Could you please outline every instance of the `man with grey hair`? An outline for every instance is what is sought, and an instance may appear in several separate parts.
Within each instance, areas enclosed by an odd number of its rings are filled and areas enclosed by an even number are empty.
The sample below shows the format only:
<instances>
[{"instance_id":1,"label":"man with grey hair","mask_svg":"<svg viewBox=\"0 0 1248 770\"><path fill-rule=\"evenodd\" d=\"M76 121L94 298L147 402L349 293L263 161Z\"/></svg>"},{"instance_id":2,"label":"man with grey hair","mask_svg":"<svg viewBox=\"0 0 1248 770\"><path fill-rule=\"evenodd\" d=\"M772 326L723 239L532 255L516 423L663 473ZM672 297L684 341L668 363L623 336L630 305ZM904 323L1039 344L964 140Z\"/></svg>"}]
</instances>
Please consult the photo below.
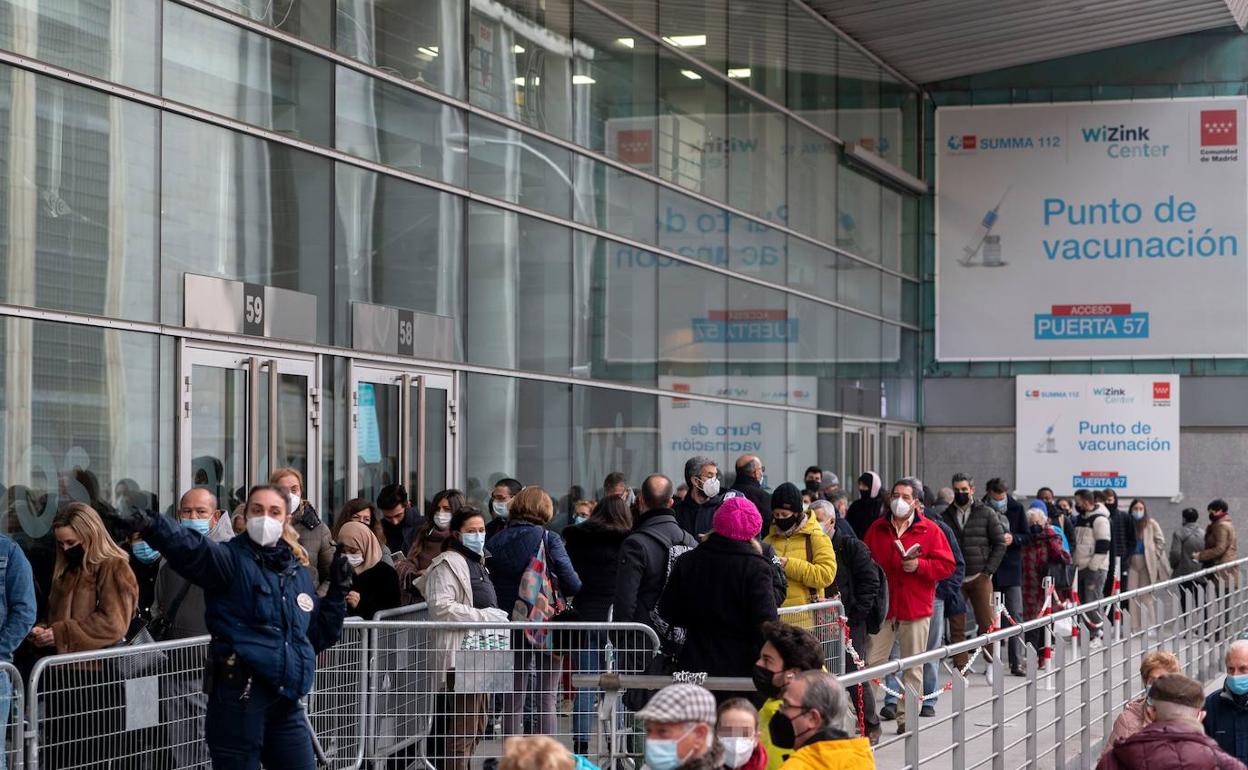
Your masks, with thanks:
<instances>
[{"instance_id":1,"label":"man with grey hair","mask_svg":"<svg viewBox=\"0 0 1248 770\"><path fill-rule=\"evenodd\" d=\"M1096 770L1125 770L1129 768L1147 768L1151 770L1189 770L1193 768L1216 768L1220 770L1243 770L1244 764L1228 754L1202 730L1204 695L1201 683L1179 673L1171 673L1156 679L1149 688L1145 709L1148 722L1144 728L1121 740L1102 756Z\"/></svg>"},{"instance_id":2,"label":"man with grey hair","mask_svg":"<svg viewBox=\"0 0 1248 770\"><path fill-rule=\"evenodd\" d=\"M1242 762L1248 763L1248 640L1237 639L1228 646L1225 657L1226 675L1223 687L1209 695L1205 702L1203 724L1205 732L1218 743L1221 749Z\"/></svg>"},{"instance_id":3,"label":"man with grey hair","mask_svg":"<svg viewBox=\"0 0 1248 770\"><path fill-rule=\"evenodd\" d=\"M868 739L861 737L851 738L843 729L847 708L846 692L834 675L820 671L806 671L796 675L783 692L778 710L769 725L772 744L778 749L796 749L782 764L783 770L820 770L837 767L874 768L874 757Z\"/></svg>"},{"instance_id":4,"label":"man with grey hair","mask_svg":"<svg viewBox=\"0 0 1248 770\"><path fill-rule=\"evenodd\" d=\"M646 732L645 762L653 770L716 770L723 766L723 751L714 734L716 719L716 700L711 693L698 685L687 683L677 683L659 690L642 709L636 713L636 718L644 724Z\"/></svg>"},{"instance_id":5,"label":"man with grey hair","mask_svg":"<svg viewBox=\"0 0 1248 770\"><path fill-rule=\"evenodd\" d=\"M711 531L715 512L726 496L737 496L736 492L729 492L721 495L718 468L714 460L705 456L693 456L687 460L684 470L684 478L688 488L687 494L674 508L675 517L682 528L694 537L698 537Z\"/></svg>"},{"instance_id":6,"label":"man with grey hair","mask_svg":"<svg viewBox=\"0 0 1248 770\"><path fill-rule=\"evenodd\" d=\"M741 494L752 502L759 511L763 521L762 531L764 535L769 532L772 524L771 501L771 493L766 490L762 483L765 475L765 468L760 458L753 455L743 455L735 461L735 479L730 491Z\"/></svg>"}]
</instances>

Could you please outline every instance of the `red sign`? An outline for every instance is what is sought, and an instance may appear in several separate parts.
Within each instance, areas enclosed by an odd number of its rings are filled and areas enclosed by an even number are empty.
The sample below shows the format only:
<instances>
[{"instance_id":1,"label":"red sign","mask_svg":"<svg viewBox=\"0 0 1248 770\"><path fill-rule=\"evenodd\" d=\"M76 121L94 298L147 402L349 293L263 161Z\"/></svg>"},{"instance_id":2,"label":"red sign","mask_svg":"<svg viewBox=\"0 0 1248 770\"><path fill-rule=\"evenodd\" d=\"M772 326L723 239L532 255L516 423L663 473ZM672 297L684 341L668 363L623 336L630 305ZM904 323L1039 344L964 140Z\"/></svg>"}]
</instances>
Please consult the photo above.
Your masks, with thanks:
<instances>
[{"instance_id":1,"label":"red sign","mask_svg":"<svg viewBox=\"0 0 1248 770\"><path fill-rule=\"evenodd\" d=\"M976 149L977 143L977 139L975 135L964 135L962 138L962 150L972 150Z\"/></svg>"},{"instance_id":2,"label":"red sign","mask_svg":"<svg viewBox=\"0 0 1248 770\"><path fill-rule=\"evenodd\" d=\"M620 162L636 165L648 165L653 161L652 142L653 131L648 129L636 129L632 130L620 130L617 135L617 151Z\"/></svg>"},{"instance_id":3,"label":"red sign","mask_svg":"<svg viewBox=\"0 0 1248 770\"><path fill-rule=\"evenodd\" d=\"M1237 146L1238 131L1237 124L1238 115L1235 109L1227 110L1202 110L1200 114L1200 126L1201 146Z\"/></svg>"},{"instance_id":4,"label":"red sign","mask_svg":"<svg viewBox=\"0 0 1248 770\"><path fill-rule=\"evenodd\" d=\"M1121 474L1116 471L1081 471L1080 476L1084 478L1115 478Z\"/></svg>"},{"instance_id":5,"label":"red sign","mask_svg":"<svg viewBox=\"0 0 1248 770\"><path fill-rule=\"evenodd\" d=\"M1153 400L1169 400L1171 397L1171 383L1167 382L1153 382Z\"/></svg>"},{"instance_id":6,"label":"red sign","mask_svg":"<svg viewBox=\"0 0 1248 770\"><path fill-rule=\"evenodd\" d=\"M1131 305L1122 303L1098 303L1094 304L1066 305L1052 305L1052 315L1057 316L1118 316L1131 314Z\"/></svg>"}]
</instances>

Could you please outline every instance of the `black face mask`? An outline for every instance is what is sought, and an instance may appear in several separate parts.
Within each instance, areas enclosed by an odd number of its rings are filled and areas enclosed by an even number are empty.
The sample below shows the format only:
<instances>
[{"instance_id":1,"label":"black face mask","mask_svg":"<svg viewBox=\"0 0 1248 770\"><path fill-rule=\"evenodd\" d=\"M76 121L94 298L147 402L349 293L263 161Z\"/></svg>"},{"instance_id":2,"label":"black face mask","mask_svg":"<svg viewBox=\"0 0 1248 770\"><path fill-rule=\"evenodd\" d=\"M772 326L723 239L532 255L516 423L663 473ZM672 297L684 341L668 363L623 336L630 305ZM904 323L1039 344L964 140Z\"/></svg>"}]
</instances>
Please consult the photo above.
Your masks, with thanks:
<instances>
[{"instance_id":1,"label":"black face mask","mask_svg":"<svg viewBox=\"0 0 1248 770\"><path fill-rule=\"evenodd\" d=\"M85 551L82 545L77 545L65 550L63 553L67 566L72 569L77 569L82 566L85 556Z\"/></svg>"},{"instance_id":2,"label":"black face mask","mask_svg":"<svg viewBox=\"0 0 1248 770\"><path fill-rule=\"evenodd\" d=\"M773 746L782 749L791 750L795 748L796 738L791 719L778 710L772 717L769 723L770 736Z\"/></svg>"},{"instance_id":3,"label":"black face mask","mask_svg":"<svg viewBox=\"0 0 1248 770\"><path fill-rule=\"evenodd\" d=\"M970 493L957 491L954 494L954 503L959 507L965 507L970 503L971 497Z\"/></svg>"},{"instance_id":4,"label":"black face mask","mask_svg":"<svg viewBox=\"0 0 1248 770\"><path fill-rule=\"evenodd\" d=\"M786 518L777 518L773 519L775 526L782 532L789 532L797 525L799 517L796 515L791 515Z\"/></svg>"},{"instance_id":5,"label":"black face mask","mask_svg":"<svg viewBox=\"0 0 1248 770\"><path fill-rule=\"evenodd\" d=\"M775 673L760 666L755 665L752 672L752 679L758 692L768 699L777 698L782 690L774 684Z\"/></svg>"},{"instance_id":6,"label":"black face mask","mask_svg":"<svg viewBox=\"0 0 1248 770\"><path fill-rule=\"evenodd\" d=\"M1117 513L1118 509L1118 505L1116 500L1112 503L1106 502L1106 506L1107 510L1111 513Z\"/></svg>"},{"instance_id":7,"label":"black face mask","mask_svg":"<svg viewBox=\"0 0 1248 770\"><path fill-rule=\"evenodd\" d=\"M806 491L816 492L819 488L819 482L812 480L805 480L805 487Z\"/></svg>"}]
</instances>

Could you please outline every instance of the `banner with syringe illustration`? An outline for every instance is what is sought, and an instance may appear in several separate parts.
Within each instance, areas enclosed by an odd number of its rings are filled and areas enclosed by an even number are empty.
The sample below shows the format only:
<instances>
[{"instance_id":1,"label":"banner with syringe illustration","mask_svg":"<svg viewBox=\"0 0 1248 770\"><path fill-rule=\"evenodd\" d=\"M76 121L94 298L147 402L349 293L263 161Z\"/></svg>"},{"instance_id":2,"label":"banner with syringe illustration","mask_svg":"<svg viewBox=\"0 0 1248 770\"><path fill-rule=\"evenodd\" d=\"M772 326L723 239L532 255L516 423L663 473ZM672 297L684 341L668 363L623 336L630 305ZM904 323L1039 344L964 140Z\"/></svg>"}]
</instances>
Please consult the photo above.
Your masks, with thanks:
<instances>
[{"instance_id":1,"label":"banner with syringe illustration","mask_svg":"<svg viewBox=\"0 0 1248 770\"><path fill-rule=\"evenodd\" d=\"M1248 159L1244 159L1245 97L938 108L936 115L936 353L939 360L1004 360L1248 356L1248 238Z\"/></svg>"}]
</instances>

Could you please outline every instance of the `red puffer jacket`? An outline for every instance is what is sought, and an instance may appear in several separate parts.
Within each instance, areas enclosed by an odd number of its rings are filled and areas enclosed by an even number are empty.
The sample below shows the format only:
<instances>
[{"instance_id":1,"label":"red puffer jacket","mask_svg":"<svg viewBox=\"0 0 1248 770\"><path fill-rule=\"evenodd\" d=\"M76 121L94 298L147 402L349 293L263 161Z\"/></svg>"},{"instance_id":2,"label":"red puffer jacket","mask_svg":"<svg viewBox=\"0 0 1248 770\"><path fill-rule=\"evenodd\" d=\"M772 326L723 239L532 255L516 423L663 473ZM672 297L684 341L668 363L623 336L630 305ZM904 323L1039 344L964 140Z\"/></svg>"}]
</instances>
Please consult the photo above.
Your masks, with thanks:
<instances>
[{"instance_id":1,"label":"red puffer jacket","mask_svg":"<svg viewBox=\"0 0 1248 770\"><path fill-rule=\"evenodd\" d=\"M1180 721L1165 721L1151 724L1135 734L1122 740L1114 749L1103 756L1097 766L1097 770L1245 770L1245 765L1219 748L1216 742L1205 734L1199 724Z\"/></svg>"},{"instance_id":2,"label":"red puffer jacket","mask_svg":"<svg viewBox=\"0 0 1248 770\"><path fill-rule=\"evenodd\" d=\"M921 513L914 514L907 529L898 536L890 514L886 514L869 525L864 540L874 559L884 571L888 582L890 603L887 618L905 621L918 620L932 615L937 583L953 574L956 565L951 548L943 531ZM903 571L901 552L896 543L907 549L919 545L918 568L913 574Z\"/></svg>"}]
</instances>

